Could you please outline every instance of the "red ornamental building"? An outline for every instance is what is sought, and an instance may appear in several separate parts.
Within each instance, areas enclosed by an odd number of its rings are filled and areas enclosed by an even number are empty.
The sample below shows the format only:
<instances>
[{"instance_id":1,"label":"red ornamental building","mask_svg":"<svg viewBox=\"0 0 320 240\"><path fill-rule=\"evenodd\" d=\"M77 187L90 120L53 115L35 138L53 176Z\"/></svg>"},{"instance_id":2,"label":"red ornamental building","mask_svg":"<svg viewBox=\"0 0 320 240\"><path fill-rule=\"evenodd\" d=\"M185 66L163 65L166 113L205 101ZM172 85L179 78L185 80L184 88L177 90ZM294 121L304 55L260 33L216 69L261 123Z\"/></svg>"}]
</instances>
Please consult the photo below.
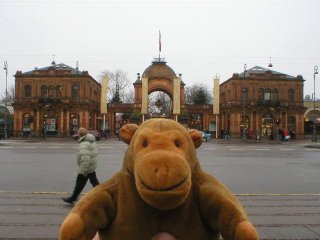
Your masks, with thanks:
<instances>
[{"instance_id":1,"label":"red ornamental building","mask_svg":"<svg viewBox=\"0 0 320 240\"><path fill-rule=\"evenodd\" d=\"M300 74L296 77L256 66L239 74L235 74L229 79L220 85L220 128L224 130L229 130L231 134L234 138L247 138L250 131L254 136L258 135L265 138L274 139L278 136L279 129L289 131L292 137L300 138L304 138L304 115L305 109L303 99L303 85L304 79Z\"/></svg>"},{"instance_id":2,"label":"red ornamental building","mask_svg":"<svg viewBox=\"0 0 320 240\"><path fill-rule=\"evenodd\" d=\"M81 126L90 129L97 129L97 125L103 120L97 119L100 112L99 104L100 102L100 93L101 85L89 75L87 71L81 71L77 68L72 68L62 63L57 65L53 61L51 66L38 69L23 73L17 70L15 77L15 99L13 104L14 108L14 136L51 136L62 137L71 135Z\"/></svg>"}]
</instances>

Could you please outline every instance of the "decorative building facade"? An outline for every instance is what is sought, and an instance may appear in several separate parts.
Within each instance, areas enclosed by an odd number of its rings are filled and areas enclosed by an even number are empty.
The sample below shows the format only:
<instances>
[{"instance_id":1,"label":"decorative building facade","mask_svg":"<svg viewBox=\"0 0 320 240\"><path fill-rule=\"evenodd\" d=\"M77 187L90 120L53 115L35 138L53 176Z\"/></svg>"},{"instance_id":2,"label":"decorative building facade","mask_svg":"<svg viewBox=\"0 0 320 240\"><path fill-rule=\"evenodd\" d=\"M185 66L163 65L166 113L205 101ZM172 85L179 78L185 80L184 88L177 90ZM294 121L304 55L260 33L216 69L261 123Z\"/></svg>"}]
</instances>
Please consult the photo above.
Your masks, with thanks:
<instances>
[{"instance_id":1,"label":"decorative building facade","mask_svg":"<svg viewBox=\"0 0 320 240\"><path fill-rule=\"evenodd\" d=\"M220 129L229 130L234 138L247 138L250 132L265 138L276 139L280 129L289 131L293 137L300 138L304 138L304 115L305 109L303 99L303 77L299 75L295 77L292 76L256 66L239 74L235 74L229 79L220 85L220 108L221 112L220 119Z\"/></svg>"},{"instance_id":2,"label":"decorative building facade","mask_svg":"<svg viewBox=\"0 0 320 240\"><path fill-rule=\"evenodd\" d=\"M97 129L97 124L102 121L98 117L100 111L99 106L101 85L89 75L87 71L79 71L79 68L74 69L62 63L57 65L53 61L51 66L26 72L17 71L15 75L15 99L13 104L14 108L14 136L55 136L60 137L72 135L80 126L90 129Z\"/></svg>"},{"instance_id":3,"label":"decorative building facade","mask_svg":"<svg viewBox=\"0 0 320 240\"><path fill-rule=\"evenodd\" d=\"M123 124L131 122L138 123L153 117L164 117L174 119L189 128L195 128L199 130L209 130L212 134L221 129L229 130L233 138L247 138L249 132L272 139L277 136L279 129L291 131L292 136L299 138L304 137L304 115L306 110L303 100L303 85L304 79L300 76L295 77L260 67L256 66L239 74L235 74L228 80L220 84L220 90L216 89L216 100L220 98L220 104L215 104L215 112L212 104L198 105L186 104L184 100L184 84L179 73L179 76L168 66L164 60L159 58L146 68L142 75L138 74L137 79L134 83L134 103L106 103L106 111L102 115L100 111L101 91L101 85L85 71L80 71L63 64L57 64L53 62L51 66L26 72L17 71L15 78L14 123L13 136L45 136L63 137L72 135L80 126L90 129L103 130L107 127L112 134ZM148 95L156 91L165 92L170 97L172 104L172 112L165 116L154 116L148 113ZM124 114L127 118L118 119L118 113Z\"/></svg>"}]
</instances>

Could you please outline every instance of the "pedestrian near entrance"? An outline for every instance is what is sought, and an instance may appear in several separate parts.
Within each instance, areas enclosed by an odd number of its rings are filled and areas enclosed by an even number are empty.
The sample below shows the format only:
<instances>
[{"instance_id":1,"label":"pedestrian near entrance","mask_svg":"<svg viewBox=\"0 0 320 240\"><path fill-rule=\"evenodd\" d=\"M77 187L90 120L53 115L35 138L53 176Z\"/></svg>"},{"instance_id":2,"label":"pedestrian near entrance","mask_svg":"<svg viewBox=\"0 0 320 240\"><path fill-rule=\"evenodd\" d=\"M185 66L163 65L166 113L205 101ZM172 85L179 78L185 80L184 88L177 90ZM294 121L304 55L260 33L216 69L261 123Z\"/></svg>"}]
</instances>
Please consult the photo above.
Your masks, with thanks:
<instances>
[{"instance_id":1,"label":"pedestrian near entrance","mask_svg":"<svg viewBox=\"0 0 320 240\"><path fill-rule=\"evenodd\" d=\"M96 176L96 172L95 172L97 165L98 151L97 149L95 136L89 133L87 129L83 128L79 128L78 132L79 138L79 143L80 141L79 148L77 154L78 173L75 187L71 196L67 198L61 198L66 202L71 204L76 201L79 195L85 186L88 180L89 179L93 187L99 184L99 182Z\"/></svg>"},{"instance_id":2,"label":"pedestrian near entrance","mask_svg":"<svg viewBox=\"0 0 320 240\"><path fill-rule=\"evenodd\" d=\"M224 140L231 140L230 130L226 130L224 136Z\"/></svg>"}]
</instances>

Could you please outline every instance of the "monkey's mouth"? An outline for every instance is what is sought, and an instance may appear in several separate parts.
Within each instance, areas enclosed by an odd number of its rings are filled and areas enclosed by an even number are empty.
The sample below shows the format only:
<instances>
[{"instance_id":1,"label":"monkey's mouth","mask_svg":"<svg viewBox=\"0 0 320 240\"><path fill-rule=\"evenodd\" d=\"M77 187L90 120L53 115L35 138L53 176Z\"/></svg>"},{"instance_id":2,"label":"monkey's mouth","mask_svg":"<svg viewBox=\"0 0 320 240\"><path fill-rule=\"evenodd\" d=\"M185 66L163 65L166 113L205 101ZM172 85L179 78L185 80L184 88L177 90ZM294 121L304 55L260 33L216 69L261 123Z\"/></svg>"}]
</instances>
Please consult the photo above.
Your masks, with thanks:
<instances>
[{"instance_id":1,"label":"monkey's mouth","mask_svg":"<svg viewBox=\"0 0 320 240\"><path fill-rule=\"evenodd\" d=\"M152 187L141 180L140 176L139 178L141 185L142 188L146 189L151 191L164 192L172 191L180 189L184 185L187 183L188 177L186 177L176 184L170 185L171 186L166 186Z\"/></svg>"}]
</instances>

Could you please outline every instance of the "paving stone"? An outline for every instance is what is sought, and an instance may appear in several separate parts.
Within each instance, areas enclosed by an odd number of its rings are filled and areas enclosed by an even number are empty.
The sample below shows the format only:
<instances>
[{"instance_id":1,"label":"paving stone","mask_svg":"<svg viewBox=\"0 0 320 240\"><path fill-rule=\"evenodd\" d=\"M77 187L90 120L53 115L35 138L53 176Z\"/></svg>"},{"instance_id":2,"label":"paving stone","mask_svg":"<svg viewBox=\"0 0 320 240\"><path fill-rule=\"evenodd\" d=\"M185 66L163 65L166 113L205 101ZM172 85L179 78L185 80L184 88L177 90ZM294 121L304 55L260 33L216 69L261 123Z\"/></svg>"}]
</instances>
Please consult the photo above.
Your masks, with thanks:
<instances>
[{"instance_id":1,"label":"paving stone","mask_svg":"<svg viewBox=\"0 0 320 240\"><path fill-rule=\"evenodd\" d=\"M248 212L250 219L257 229L261 240L284 240L288 239L293 240L320 240L320 196L316 195L293 195L289 196L267 195L249 195L247 196L237 196ZM73 206L62 203L61 197L66 195L62 193L53 194L47 193L10 193L0 192L0 239L57 239L60 225Z\"/></svg>"}]
</instances>

